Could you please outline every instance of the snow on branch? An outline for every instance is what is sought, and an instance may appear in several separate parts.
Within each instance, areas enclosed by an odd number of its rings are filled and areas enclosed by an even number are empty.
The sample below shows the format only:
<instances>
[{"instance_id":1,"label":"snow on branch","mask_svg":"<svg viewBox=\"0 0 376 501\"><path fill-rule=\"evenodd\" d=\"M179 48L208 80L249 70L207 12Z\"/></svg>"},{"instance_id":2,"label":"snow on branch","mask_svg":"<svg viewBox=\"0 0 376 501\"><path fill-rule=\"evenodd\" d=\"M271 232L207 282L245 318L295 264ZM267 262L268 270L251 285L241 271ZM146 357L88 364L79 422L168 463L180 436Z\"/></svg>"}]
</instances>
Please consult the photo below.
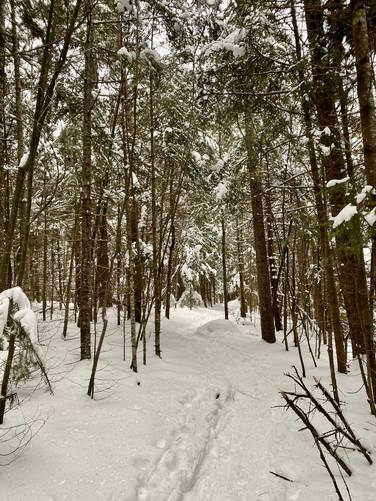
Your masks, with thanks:
<instances>
[{"instance_id":1,"label":"snow on branch","mask_svg":"<svg viewBox=\"0 0 376 501\"><path fill-rule=\"evenodd\" d=\"M30 355L25 359L38 366L51 393L53 393L52 389L40 352L38 344L37 327L37 318L31 307L29 299L20 287L16 287L6 290L0 293L0 345L3 344L4 334L15 339L24 352Z\"/></svg>"},{"instance_id":2,"label":"snow on branch","mask_svg":"<svg viewBox=\"0 0 376 501\"><path fill-rule=\"evenodd\" d=\"M350 179L348 176L342 179L333 179L327 182L326 187L329 188L333 187L337 185L346 183Z\"/></svg>"},{"instance_id":3,"label":"snow on branch","mask_svg":"<svg viewBox=\"0 0 376 501\"><path fill-rule=\"evenodd\" d=\"M336 228L345 222L349 222L357 213L358 211L357 207L353 205L350 203L345 206L335 217L332 217L333 225L334 230Z\"/></svg>"}]
</instances>

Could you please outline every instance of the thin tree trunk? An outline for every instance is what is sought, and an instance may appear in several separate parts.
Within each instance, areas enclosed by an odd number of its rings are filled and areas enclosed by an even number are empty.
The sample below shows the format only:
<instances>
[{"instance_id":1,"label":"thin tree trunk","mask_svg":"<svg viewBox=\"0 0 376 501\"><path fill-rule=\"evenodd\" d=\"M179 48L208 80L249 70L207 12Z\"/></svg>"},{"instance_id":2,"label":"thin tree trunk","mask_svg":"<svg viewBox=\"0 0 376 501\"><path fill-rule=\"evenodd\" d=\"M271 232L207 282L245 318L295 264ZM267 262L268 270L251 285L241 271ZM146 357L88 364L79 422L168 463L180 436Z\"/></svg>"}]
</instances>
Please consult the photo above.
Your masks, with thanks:
<instances>
[{"instance_id":1,"label":"thin tree trunk","mask_svg":"<svg viewBox=\"0 0 376 501\"><path fill-rule=\"evenodd\" d=\"M69 316L69 312L72 282L75 251L77 234L78 222L78 214L76 204L75 205L75 216L73 229L72 234L72 239L70 260L67 285L66 292L66 300L64 316L63 332L62 335L65 340L67 335L67 331Z\"/></svg>"},{"instance_id":2,"label":"thin tree trunk","mask_svg":"<svg viewBox=\"0 0 376 501\"><path fill-rule=\"evenodd\" d=\"M43 272L42 295L42 313L43 321L46 321L47 299L47 268L48 246L47 223L47 211L45 211L44 216L43 244Z\"/></svg>"},{"instance_id":3,"label":"thin tree trunk","mask_svg":"<svg viewBox=\"0 0 376 501\"><path fill-rule=\"evenodd\" d=\"M150 152L151 174L151 185L152 207L152 235L153 257L153 272L154 294L154 318L155 340L155 354L159 357L161 357L161 347L160 343L161 325L161 293L159 268L160 264L160 256L158 251L157 232L157 203L156 199L157 195L156 186L157 182L156 177L155 156L154 137L154 85L152 72L150 75Z\"/></svg>"},{"instance_id":4,"label":"thin tree trunk","mask_svg":"<svg viewBox=\"0 0 376 501\"><path fill-rule=\"evenodd\" d=\"M53 317L54 307L54 295L55 273L55 257L54 240L52 234L51 236L51 241L50 258L51 262L50 271L49 279L50 277L50 319L51 321Z\"/></svg>"},{"instance_id":5,"label":"thin tree trunk","mask_svg":"<svg viewBox=\"0 0 376 501\"><path fill-rule=\"evenodd\" d=\"M271 281L272 295L272 306L273 310L275 327L276 331L282 331L282 323L279 303L278 292L278 281L276 258L275 260L274 252L273 223L272 213L271 206L270 197L267 197L266 203L267 221L267 244L269 261Z\"/></svg>"},{"instance_id":6,"label":"thin tree trunk","mask_svg":"<svg viewBox=\"0 0 376 501\"><path fill-rule=\"evenodd\" d=\"M173 267L174 251L176 242L176 238L175 223L173 219L171 222L171 239L169 249L169 254L167 270L166 296L165 309L165 315L168 320L170 317L171 300L172 288L172 277Z\"/></svg>"},{"instance_id":7,"label":"thin tree trunk","mask_svg":"<svg viewBox=\"0 0 376 501\"><path fill-rule=\"evenodd\" d=\"M108 202L104 201L102 209L99 231L99 236L97 258L97 282L99 307L108 307L111 303L111 290L109 282L110 278L109 273L108 238L107 225L107 210ZM107 304L104 304L107 288L109 292L107 296Z\"/></svg>"},{"instance_id":8,"label":"thin tree trunk","mask_svg":"<svg viewBox=\"0 0 376 501\"><path fill-rule=\"evenodd\" d=\"M237 248L238 260L239 280L240 302L240 315L242 318L246 318L247 308L245 296L244 283L244 262L243 258L242 239L242 233L239 227L239 222L237 219Z\"/></svg>"},{"instance_id":9,"label":"thin tree trunk","mask_svg":"<svg viewBox=\"0 0 376 501\"><path fill-rule=\"evenodd\" d=\"M7 397L7 393L11 370L15 349L15 340L16 336L15 332L11 332L9 337L8 352L7 359L4 370L1 389L0 402L0 425L4 424L3 423L6 404Z\"/></svg>"},{"instance_id":10,"label":"thin tree trunk","mask_svg":"<svg viewBox=\"0 0 376 501\"><path fill-rule=\"evenodd\" d=\"M63 292L62 275L62 271L61 248L59 236L57 236L57 257L58 277L58 283L59 303L59 310L62 310L63 298ZM65 260L64 262L64 269L65 267ZM65 273L65 268L64 271Z\"/></svg>"},{"instance_id":11,"label":"thin tree trunk","mask_svg":"<svg viewBox=\"0 0 376 501\"><path fill-rule=\"evenodd\" d=\"M117 308L117 325L120 326L121 324L121 312L122 308L121 301L121 293L120 289L121 277L121 268L122 264L121 255L121 231L119 236L116 240L116 286ZM118 225L120 220L120 206L118 206L117 215L117 219Z\"/></svg>"},{"instance_id":12,"label":"thin tree trunk","mask_svg":"<svg viewBox=\"0 0 376 501\"><path fill-rule=\"evenodd\" d=\"M223 211L221 216L222 238L222 261L223 283L223 292L224 312L225 318L227 321L229 317L228 304L228 297L227 274L227 267L226 244L226 235L225 220Z\"/></svg>"}]
</instances>

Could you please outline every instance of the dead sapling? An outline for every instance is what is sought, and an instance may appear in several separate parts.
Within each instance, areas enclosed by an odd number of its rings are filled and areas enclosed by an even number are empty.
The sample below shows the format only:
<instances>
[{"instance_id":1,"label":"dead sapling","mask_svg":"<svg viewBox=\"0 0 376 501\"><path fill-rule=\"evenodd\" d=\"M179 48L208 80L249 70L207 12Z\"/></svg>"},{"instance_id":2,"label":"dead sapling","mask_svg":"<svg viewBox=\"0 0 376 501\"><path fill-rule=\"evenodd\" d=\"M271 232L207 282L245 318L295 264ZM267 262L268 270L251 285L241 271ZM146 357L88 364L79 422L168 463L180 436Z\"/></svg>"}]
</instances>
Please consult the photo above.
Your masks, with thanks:
<instances>
[{"instance_id":1,"label":"dead sapling","mask_svg":"<svg viewBox=\"0 0 376 501\"><path fill-rule=\"evenodd\" d=\"M337 464L348 476L352 476L352 471L344 459L339 453L339 450L353 450L362 454L370 465L373 463L370 453L362 444L355 434L344 415L340 406L321 382L316 379L314 388L320 391L321 396L316 396L313 391L307 386L295 366L293 366L293 372L286 375L295 383L295 391L285 391L281 392L282 397L286 403L285 408L293 411L304 424L303 430L309 430L313 438L321 459L330 476L340 500L343 499L333 473L325 456L324 449L334 459ZM319 431L313 423L313 416L318 413L321 415L328 424L328 430L324 432Z\"/></svg>"}]
</instances>

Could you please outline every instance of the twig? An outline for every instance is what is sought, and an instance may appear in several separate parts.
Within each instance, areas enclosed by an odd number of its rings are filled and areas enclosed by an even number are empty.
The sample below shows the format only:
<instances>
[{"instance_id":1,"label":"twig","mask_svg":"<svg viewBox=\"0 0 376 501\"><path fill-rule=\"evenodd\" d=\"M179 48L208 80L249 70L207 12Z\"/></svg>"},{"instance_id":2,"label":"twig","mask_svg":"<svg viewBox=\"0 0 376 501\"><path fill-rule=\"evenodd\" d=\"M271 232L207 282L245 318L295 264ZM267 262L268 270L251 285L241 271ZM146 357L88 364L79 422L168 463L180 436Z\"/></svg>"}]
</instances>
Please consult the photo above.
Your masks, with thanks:
<instances>
[{"instance_id":1,"label":"twig","mask_svg":"<svg viewBox=\"0 0 376 501\"><path fill-rule=\"evenodd\" d=\"M280 478L289 482L295 482L289 478L275 472L271 471L268 472L275 476Z\"/></svg>"}]
</instances>

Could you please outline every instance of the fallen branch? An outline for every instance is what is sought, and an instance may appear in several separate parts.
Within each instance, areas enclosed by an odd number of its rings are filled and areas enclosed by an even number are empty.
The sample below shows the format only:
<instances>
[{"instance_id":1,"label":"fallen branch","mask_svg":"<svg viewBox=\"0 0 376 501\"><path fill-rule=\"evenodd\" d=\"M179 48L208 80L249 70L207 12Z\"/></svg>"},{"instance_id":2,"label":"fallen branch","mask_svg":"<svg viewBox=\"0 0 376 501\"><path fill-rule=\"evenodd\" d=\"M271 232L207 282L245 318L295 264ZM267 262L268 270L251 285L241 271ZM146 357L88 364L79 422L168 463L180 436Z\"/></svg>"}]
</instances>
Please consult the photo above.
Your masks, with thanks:
<instances>
[{"instance_id":1,"label":"fallen branch","mask_svg":"<svg viewBox=\"0 0 376 501\"><path fill-rule=\"evenodd\" d=\"M314 405L314 409L320 412L328 421L333 426L333 430L326 435L328 436L333 433L339 433L355 446L358 451L364 456L369 464L374 464L369 453L356 436L351 427L344 416L340 406L325 387L315 378L316 387L319 388L325 397L330 403L334 409L336 414L342 423L342 425L338 423L313 394L304 382L302 377L299 374L295 366L293 366L296 375L288 374L287 376L291 379L302 389L304 393L295 394L287 391L286 394L294 396L293 402L300 398L305 398L310 400Z\"/></svg>"},{"instance_id":2,"label":"fallen branch","mask_svg":"<svg viewBox=\"0 0 376 501\"><path fill-rule=\"evenodd\" d=\"M268 472L275 476L280 478L289 482L295 482L289 478L275 472L271 471Z\"/></svg>"},{"instance_id":3,"label":"fallen branch","mask_svg":"<svg viewBox=\"0 0 376 501\"><path fill-rule=\"evenodd\" d=\"M316 444L318 443L322 445L334 459L342 469L346 472L348 476L352 475L351 469L332 447L328 441L321 435L310 421L308 417L302 409L291 399L289 397L286 392L282 392L281 395L285 399L288 408L291 408L304 424L306 429L310 431L314 439Z\"/></svg>"}]
</instances>

